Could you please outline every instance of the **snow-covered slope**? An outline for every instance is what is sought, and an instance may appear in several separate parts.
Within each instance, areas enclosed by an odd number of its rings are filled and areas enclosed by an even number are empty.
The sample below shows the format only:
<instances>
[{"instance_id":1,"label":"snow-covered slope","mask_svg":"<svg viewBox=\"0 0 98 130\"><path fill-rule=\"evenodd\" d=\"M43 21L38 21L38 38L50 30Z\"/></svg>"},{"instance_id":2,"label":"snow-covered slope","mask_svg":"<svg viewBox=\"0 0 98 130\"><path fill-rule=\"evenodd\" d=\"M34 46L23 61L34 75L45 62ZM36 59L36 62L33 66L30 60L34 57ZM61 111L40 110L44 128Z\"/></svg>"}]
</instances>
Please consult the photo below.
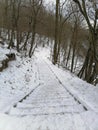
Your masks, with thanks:
<instances>
[{"instance_id":1,"label":"snow-covered slope","mask_svg":"<svg viewBox=\"0 0 98 130\"><path fill-rule=\"evenodd\" d=\"M40 48L36 50L35 57L34 55L31 59L29 58L24 58L19 54L17 54L16 61L14 61L9 64L9 68L8 68L1 73L0 74L0 113L1 111L0 118L0 130L98 130L98 113L97 115L98 109L98 89L91 85L79 79L67 71L61 69L56 66L52 65L52 64L49 60L49 49L45 48ZM27 95L25 98L23 96Z\"/></svg>"},{"instance_id":2,"label":"snow-covered slope","mask_svg":"<svg viewBox=\"0 0 98 130\"><path fill-rule=\"evenodd\" d=\"M36 68L36 60L32 60L36 58L34 56L32 59L28 58L25 58L20 55L20 54L15 52L16 54L16 60L9 63L9 67L6 69L2 71L4 72L0 72L0 111L3 112L7 111L10 107L18 101L24 96L27 94L39 84L38 76ZM3 53L5 50L6 49L2 49ZM10 53L8 51L8 49L6 53ZM5 56L4 52L3 55L4 56Z\"/></svg>"}]
</instances>

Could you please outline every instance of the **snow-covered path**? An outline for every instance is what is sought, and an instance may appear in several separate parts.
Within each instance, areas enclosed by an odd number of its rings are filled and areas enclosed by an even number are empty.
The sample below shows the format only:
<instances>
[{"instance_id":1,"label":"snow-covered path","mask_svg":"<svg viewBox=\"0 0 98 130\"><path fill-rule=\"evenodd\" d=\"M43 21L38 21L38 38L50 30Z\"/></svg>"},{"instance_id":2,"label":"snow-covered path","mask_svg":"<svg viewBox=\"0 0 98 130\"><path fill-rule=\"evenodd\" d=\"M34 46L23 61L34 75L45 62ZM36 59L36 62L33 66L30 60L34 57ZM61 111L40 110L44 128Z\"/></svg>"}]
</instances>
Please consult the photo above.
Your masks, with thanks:
<instances>
[{"instance_id":1,"label":"snow-covered path","mask_svg":"<svg viewBox=\"0 0 98 130\"><path fill-rule=\"evenodd\" d=\"M48 66L44 61L45 60L39 60L38 58L36 66L38 67L39 73L39 78L41 82L39 86L25 99L20 103L17 104L17 107L12 108L10 111L10 115L16 115L20 116L31 115L41 115L58 114L65 114L70 113L70 115L77 113L85 112L86 111L81 103L80 103L75 99L74 98L62 85L56 77Z\"/></svg>"},{"instance_id":2,"label":"snow-covered path","mask_svg":"<svg viewBox=\"0 0 98 130\"><path fill-rule=\"evenodd\" d=\"M86 110L86 108L85 103L82 102L66 88L68 88L67 83L64 84L64 86L59 78L51 68L53 67L49 64L48 65L46 60L41 53L38 53L37 57L36 62L32 62L32 64L34 63L36 67L35 68L37 75L36 79L38 80L39 84L28 96L16 104L15 106L13 105L10 109L7 114L0 114L0 130L98 130L98 121L97 117L98 117L97 113L94 112L89 109ZM71 75L70 78L72 78Z\"/></svg>"}]
</instances>

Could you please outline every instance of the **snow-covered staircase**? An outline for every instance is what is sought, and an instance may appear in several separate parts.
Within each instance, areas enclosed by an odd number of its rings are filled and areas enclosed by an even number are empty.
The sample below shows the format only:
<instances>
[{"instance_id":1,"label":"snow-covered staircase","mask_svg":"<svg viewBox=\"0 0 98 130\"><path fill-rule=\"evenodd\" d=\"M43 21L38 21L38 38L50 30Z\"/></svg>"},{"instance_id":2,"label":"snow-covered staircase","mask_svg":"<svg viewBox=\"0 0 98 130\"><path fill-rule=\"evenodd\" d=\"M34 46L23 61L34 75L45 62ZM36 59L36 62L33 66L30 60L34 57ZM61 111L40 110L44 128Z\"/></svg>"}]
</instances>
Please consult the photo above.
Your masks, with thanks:
<instances>
[{"instance_id":1,"label":"snow-covered staircase","mask_svg":"<svg viewBox=\"0 0 98 130\"><path fill-rule=\"evenodd\" d=\"M36 62L37 74L35 81L38 82L39 80L39 85L32 91L12 106L8 112L8 115L4 115L4 118L6 118L6 124L5 122L0 124L0 128L5 128L5 125L7 129L0 129L1 130L10 130L14 128L14 130L98 130L98 120L96 115L97 114L87 108L86 108L85 104L80 101L77 97L70 92L66 83L65 83L65 87L62 83L52 70L50 66L44 61L46 60L41 59L41 55ZM0 122L3 122L3 118L1 118ZM66 82L66 75L65 78L65 82ZM3 124L4 127L2 127L2 125L1 124ZM31 73L33 73L32 70Z\"/></svg>"},{"instance_id":2,"label":"snow-covered staircase","mask_svg":"<svg viewBox=\"0 0 98 130\"><path fill-rule=\"evenodd\" d=\"M61 114L59 115L68 114L78 114L86 111L85 107L77 100L75 98L71 93L66 90L58 80L51 70L43 60L38 60L38 64L37 64L39 76L41 83L38 88L34 90L31 94L26 97L26 99L23 99L22 102L18 102L16 106L12 107L9 114L15 116L25 116L30 115L34 116L41 115L49 115L56 114L54 115Z\"/></svg>"}]
</instances>

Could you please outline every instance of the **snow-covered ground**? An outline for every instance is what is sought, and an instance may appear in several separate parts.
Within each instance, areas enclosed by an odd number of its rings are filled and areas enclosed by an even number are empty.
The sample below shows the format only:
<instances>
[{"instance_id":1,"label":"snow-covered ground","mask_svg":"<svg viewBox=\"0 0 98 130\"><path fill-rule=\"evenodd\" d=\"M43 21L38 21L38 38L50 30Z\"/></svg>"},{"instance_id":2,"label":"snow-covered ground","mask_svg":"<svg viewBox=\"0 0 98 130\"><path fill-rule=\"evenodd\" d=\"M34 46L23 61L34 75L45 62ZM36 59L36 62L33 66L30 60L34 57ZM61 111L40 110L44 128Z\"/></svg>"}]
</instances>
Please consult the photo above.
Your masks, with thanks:
<instances>
[{"instance_id":1,"label":"snow-covered ground","mask_svg":"<svg viewBox=\"0 0 98 130\"><path fill-rule=\"evenodd\" d=\"M16 55L16 61L10 62L9 64L9 68L5 69L4 71L0 73L0 130L98 130L98 89L91 85L79 79L67 71L61 69L56 66L52 65L49 59L49 49L45 48L37 48L35 55L31 59L22 57L18 52ZM27 96L24 98L25 94Z\"/></svg>"},{"instance_id":2,"label":"snow-covered ground","mask_svg":"<svg viewBox=\"0 0 98 130\"><path fill-rule=\"evenodd\" d=\"M20 54L15 52L16 54L16 61L13 61L9 63L9 67L6 69L2 71L4 72L0 72L0 112L4 112L8 110L13 104L14 102L14 104L18 101L24 96L27 94L39 84L38 76L37 71L35 60L32 60L36 57L31 58L33 59L27 58L23 58ZM6 50L1 48L0 47L0 52L2 49L2 54L1 56L3 56L3 60L6 56L4 55L11 52L7 49ZM13 50L12 51L13 53Z\"/></svg>"},{"instance_id":3,"label":"snow-covered ground","mask_svg":"<svg viewBox=\"0 0 98 130\"><path fill-rule=\"evenodd\" d=\"M4 48L0 47L0 69L2 66L2 61L6 59L7 59L9 58L5 55L11 51L5 48L5 50L4 52Z\"/></svg>"}]
</instances>

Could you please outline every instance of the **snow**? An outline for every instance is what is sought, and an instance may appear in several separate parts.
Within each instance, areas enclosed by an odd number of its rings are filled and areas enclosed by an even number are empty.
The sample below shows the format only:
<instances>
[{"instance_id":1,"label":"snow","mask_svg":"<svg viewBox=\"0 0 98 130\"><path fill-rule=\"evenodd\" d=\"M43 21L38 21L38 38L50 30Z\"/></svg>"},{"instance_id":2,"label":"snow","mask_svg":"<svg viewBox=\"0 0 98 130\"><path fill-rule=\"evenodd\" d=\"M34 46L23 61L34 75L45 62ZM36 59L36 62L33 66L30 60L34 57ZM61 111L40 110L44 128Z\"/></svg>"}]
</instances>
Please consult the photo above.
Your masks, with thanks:
<instances>
[{"instance_id":1,"label":"snow","mask_svg":"<svg viewBox=\"0 0 98 130\"><path fill-rule=\"evenodd\" d=\"M4 48L0 47L0 65L2 61L8 58L5 54L9 53L9 50L7 49L6 48L4 52Z\"/></svg>"},{"instance_id":2,"label":"snow","mask_svg":"<svg viewBox=\"0 0 98 130\"><path fill-rule=\"evenodd\" d=\"M10 62L9 64L9 68L4 70L2 71L4 72L0 72L0 109L1 113L3 110L3 112L10 108L10 107L11 106L18 101L26 94L30 92L31 90L37 86L39 82L38 83L38 79L36 83L37 75L37 71L34 65L36 64L32 64L33 61L29 58L22 58L19 53L18 55L17 53L16 57L16 61ZM9 103L10 101L10 106Z\"/></svg>"},{"instance_id":3,"label":"snow","mask_svg":"<svg viewBox=\"0 0 98 130\"><path fill-rule=\"evenodd\" d=\"M87 83L78 78L69 72L55 66L49 60L49 54L50 52L48 48L37 48L35 55L31 59L27 57L23 57L18 53L16 53L16 61L9 62L9 67L0 73L0 130L98 130L98 87L94 87L94 86ZM21 101L20 101L26 94L28 96Z\"/></svg>"},{"instance_id":4,"label":"snow","mask_svg":"<svg viewBox=\"0 0 98 130\"><path fill-rule=\"evenodd\" d=\"M51 63L47 62L50 66L52 70L62 83L70 92L82 102L86 105L86 107L96 112L98 112L98 87L96 87L92 85L88 84L84 81L83 81L80 79L69 73L70 72L63 73L63 70L59 69L56 67L52 65L51 67Z\"/></svg>"}]
</instances>

